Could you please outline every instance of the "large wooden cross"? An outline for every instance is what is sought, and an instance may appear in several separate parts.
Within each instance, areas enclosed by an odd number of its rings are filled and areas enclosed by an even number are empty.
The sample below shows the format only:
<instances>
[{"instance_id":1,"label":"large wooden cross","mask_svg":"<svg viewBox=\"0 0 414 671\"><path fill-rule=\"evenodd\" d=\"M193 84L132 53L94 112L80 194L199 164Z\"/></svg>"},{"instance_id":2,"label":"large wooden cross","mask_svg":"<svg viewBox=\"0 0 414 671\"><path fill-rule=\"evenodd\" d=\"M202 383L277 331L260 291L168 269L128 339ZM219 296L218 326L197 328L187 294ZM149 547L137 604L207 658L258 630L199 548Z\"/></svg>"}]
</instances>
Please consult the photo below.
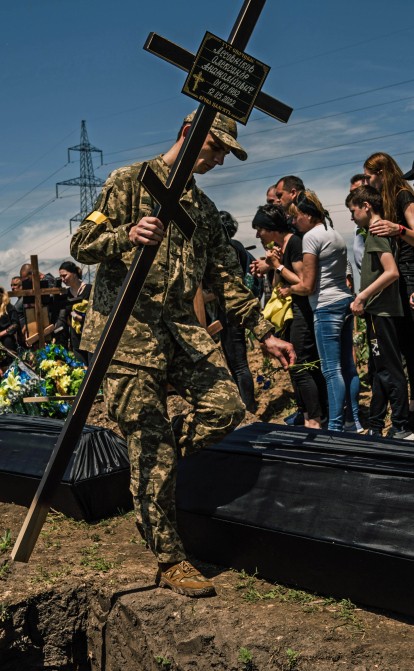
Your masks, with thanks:
<instances>
[{"instance_id":1,"label":"large wooden cross","mask_svg":"<svg viewBox=\"0 0 414 671\"><path fill-rule=\"evenodd\" d=\"M85 377L56 444L12 552L12 559L19 561L28 561L49 509L54 492L62 478L74 448L81 434L91 407L136 302L157 252L158 247L154 245L138 249L108 319ZM182 147L164 185L145 163L138 178L158 203L153 214L161 220L166 229L172 220L179 228L186 239L190 239L196 226L179 202L198 155L215 118L216 110L211 105L200 104ZM231 45L243 52L264 6L266 0L245 0L228 40ZM258 94L258 108L287 122L291 109L263 94ZM181 67L178 48L169 47L172 52L168 60ZM160 48L160 56L167 58ZM154 38L150 38L150 43L154 46Z\"/></svg>"},{"instance_id":2,"label":"large wooden cross","mask_svg":"<svg viewBox=\"0 0 414 671\"><path fill-rule=\"evenodd\" d=\"M47 315L47 308L42 305L42 297L47 296L66 293L65 289L50 287L41 288L41 282L37 255L32 255L30 258L32 273L31 277L32 281L32 289L22 289L7 292L9 297L34 297L34 318L33 322L34 326L33 333L29 327L25 344L29 346L38 341L40 349L45 346L45 336L53 332L54 324L50 324Z\"/></svg>"}]
</instances>

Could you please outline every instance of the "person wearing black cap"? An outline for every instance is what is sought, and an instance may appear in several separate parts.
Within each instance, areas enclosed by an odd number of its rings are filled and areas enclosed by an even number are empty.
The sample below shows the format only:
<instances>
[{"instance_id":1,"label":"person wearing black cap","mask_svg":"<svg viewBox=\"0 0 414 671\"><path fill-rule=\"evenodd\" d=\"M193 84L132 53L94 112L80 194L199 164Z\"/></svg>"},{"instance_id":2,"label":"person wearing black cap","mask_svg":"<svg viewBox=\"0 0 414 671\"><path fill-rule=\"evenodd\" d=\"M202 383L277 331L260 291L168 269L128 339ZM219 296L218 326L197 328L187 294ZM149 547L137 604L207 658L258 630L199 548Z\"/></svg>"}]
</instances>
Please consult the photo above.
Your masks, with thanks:
<instances>
[{"instance_id":1,"label":"person wearing black cap","mask_svg":"<svg viewBox=\"0 0 414 671\"><path fill-rule=\"evenodd\" d=\"M302 241L290 224L284 208L279 205L268 204L259 207L252 224L263 245L268 247L273 243L272 249L267 251L266 260L269 268L274 270L274 287L288 287L299 282L303 269L302 250ZM317 364L314 368L300 367L290 370L296 400L304 415L304 425L310 428L321 428L321 422L327 411L326 385L320 368ZM296 352L298 365L318 361L319 357L316 345L313 322L313 314L307 296L292 295L293 319L288 321L283 332L283 337L291 342Z\"/></svg>"},{"instance_id":2,"label":"person wearing black cap","mask_svg":"<svg viewBox=\"0 0 414 671\"><path fill-rule=\"evenodd\" d=\"M223 163L230 151L241 161L248 156L238 141L236 122L218 113L206 137L179 202L197 224L192 239L187 241L174 223L165 230L161 221L152 214L156 203L140 182L141 163L118 169L109 176L95 205L95 210L86 217L72 238L71 255L80 263L99 263L82 335L82 348L93 351L139 245L157 246L157 253L137 302L133 309L105 379L104 391L110 417L117 422L127 441L131 466L131 485L138 529L158 560L157 584L187 596L202 597L215 594L213 583L190 564L177 527L175 500L175 486L178 457L192 454L209 444L219 441L239 424L246 412L237 388L224 362L221 350L198 321L194 309L194 298L203 278L216 296L232 322L249 329L263 343L270 357L275 355L286 369L295 359L293 346L275 337L273 326L261 316L260 303L244 285L241 269L234 251L226 239L219 213L214 204L197 186L193 174L204 174ZM175 143L164 154L148 161L148 165L165 184L182 148L196 114L185 116ZM168 382L192 406L173 424L170 419L167 406L167 386Z\"/></svg>"}]
</instances>

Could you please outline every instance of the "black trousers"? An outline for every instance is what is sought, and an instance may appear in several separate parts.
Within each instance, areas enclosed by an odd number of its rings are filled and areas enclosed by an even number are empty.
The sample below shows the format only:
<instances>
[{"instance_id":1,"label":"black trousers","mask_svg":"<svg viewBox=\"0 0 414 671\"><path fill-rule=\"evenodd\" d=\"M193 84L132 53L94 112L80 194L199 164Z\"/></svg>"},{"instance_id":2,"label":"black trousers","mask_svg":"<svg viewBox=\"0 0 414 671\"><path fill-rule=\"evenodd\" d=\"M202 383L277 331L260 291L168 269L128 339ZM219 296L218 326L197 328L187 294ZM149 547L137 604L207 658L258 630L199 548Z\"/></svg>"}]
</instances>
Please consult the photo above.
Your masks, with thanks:
<instances>
[{"instance_id":1,"label":"black trousers","mask_svg":"<svg viewBox=\"0 0 414 671\"><path fill-rule=\"evenodd\" d=\"M287 340L293 345L297 356L297 366L290 371L291 378L298 406L307 413L310 420L319 417L327 416L327 395L326 382L318 363L316 367L310 369L306 368L301 369L300 364L319 361L319 355L316 344L312 311L304 313L294 305L293 313L294 317L283 336Z\"/></svg>"},{"instance_id":2,"label":"black trousers","mask_svg":"<svg viewBox=\"0 0 414 671\"><path fill-rule=\"evenodd\" d=\"M399 286L401 299L404 312L404 316L397 319L400 348L405 360L410 390L410 399L414 399L414 310L410 308L409 299L411 294L414 293L414 268L407 264L402 264L399 268L400 272Z\"/></svg>"},{"instance_id":3,"label":"black trousers","mask_svg":"<svg viewBox=\"0 0 414 671\"><path fill-rule=\"evenodd\" d=\"M370 409L369 428L376 430L383 430L388 404L389 402L391 407L392 425L398 429L406 429L408 420L408 390L401 357L397 325L398 318L388 317L366 314L367 333L369 346L374 367L372 386L372 395Z\"/></svg>"},{"instance_id":4,"label":"black trousers","mask_svg":"<svg viewBox=\"0 0 414 671\"><path fill-rule=\"evenodd\" d=\"M255 399L253 378L248 364L246 340L246 332L244 328L239 327L228 324L226 320L226 316L220 311L218 317L222 324L223 328L220 334L221 343L227 364L231 374L238 387L240 395L248 411L253 413L257 411L257 403Z\"/></svg>"}]
</instances>

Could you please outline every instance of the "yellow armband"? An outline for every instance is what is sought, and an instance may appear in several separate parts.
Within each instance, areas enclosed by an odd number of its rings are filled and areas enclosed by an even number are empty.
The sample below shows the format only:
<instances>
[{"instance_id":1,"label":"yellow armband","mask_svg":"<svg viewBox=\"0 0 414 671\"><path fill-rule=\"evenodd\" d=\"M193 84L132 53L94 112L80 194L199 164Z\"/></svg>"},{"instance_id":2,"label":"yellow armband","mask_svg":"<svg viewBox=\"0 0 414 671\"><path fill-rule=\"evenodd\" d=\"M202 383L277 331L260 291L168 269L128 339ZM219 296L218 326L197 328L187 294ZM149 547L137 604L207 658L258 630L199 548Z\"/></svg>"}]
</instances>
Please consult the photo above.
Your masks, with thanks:
<instances>
[{"instance_id":1,"label":"yellow armband","mask_svg":"<svg viewBox=\"0 0 414 671\"><path fill-rule=\"evenodd\" d=\"M102 224L110 220L107 216L102 213L98 211L93 211L85 217L85 221L91 221L98 225Z\"/></svg>"}]
</instances>

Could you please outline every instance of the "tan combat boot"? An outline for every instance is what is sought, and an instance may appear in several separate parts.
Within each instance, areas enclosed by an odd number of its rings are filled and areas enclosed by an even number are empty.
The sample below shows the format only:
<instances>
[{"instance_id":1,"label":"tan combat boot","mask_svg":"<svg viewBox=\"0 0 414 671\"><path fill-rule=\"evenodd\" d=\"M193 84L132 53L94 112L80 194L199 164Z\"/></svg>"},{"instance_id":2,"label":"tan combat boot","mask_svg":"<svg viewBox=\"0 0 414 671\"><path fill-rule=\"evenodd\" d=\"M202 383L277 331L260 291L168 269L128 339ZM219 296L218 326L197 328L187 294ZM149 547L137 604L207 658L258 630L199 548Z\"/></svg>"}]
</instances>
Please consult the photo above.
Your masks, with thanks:
<instances>
[{"instance_id":1,"label":"tan combat boot","mask_svg":"<svg viewBox=\"0 0 414 671\"><path fill-rule=\"evenodd\" d=\"M185 560L174 564L159 564L159 568L157 576L157 584L161 587L169 588L173 591L180 594L191 597L201 597L214 596L216 593L213 583L202 575L198 570L187 561Z\"/></svg>"}]
</instances>

